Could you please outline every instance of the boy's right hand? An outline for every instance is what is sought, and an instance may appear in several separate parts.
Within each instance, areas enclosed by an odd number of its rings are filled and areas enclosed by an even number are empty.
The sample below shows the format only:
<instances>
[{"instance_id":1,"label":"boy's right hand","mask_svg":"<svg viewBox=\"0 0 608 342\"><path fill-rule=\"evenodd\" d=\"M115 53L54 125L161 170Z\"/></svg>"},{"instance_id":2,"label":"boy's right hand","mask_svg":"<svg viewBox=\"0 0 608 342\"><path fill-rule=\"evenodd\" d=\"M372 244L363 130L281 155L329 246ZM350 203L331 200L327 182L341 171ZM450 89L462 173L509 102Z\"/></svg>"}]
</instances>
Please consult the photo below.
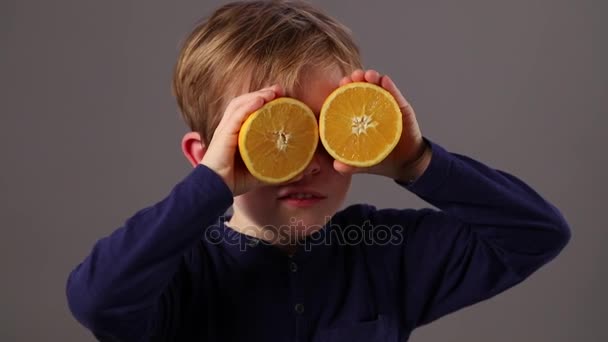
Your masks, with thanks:
<instances>
[{"instance_id":1,"label":"boy's right hand","mask_svg":"<svg viewBox=\"0 0 608 342\"><path fill-rule=\"evenodd\" d=\"M227 106L223 116L219 123L200 163L215 171L225 182L235 197L265 183L252 176L243 163L236 164L236 155L238 144L238 138L241 126L250 114L262 107L264 104L278 97L283 96L283 91L280 86L276 85L254 92L241 95L231 100Z\"/></svg>"}]
</instances>

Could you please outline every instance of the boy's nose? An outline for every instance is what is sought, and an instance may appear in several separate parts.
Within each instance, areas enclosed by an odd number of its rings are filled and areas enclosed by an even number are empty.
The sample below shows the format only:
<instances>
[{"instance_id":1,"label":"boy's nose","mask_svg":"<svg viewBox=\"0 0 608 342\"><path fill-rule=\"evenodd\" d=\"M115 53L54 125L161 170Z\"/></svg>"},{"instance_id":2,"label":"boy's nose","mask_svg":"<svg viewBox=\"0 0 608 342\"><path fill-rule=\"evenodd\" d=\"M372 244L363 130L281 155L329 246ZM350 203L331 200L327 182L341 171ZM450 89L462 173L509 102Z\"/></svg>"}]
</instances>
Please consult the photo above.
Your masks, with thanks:
<instances>
[{"instance_id":1,"label":"boy's nose","mask_svg":"<svg viewBox=\"0 0 608 342\"><path fill-rule=\"evenodd\" d=\"M315 174L319 172L321 167L319 158L320 158L319 154L320 154L318 149L314 154L312 159L303 172L304 175L313 174Z\"/></svg>"},{"instance_id":2,"label":"boy's nose","mask_svg":"<svg viewBox=\"0 0 608 342\"><path fill-rule=\"evenodd\" d=\"M288 182L290 183L297 182L304 178L304 177L309 175L313 175L320 172L321 168L319 150L317 150L313 156L313 157L305 169L299 174Z\"/></svg>"}]
</instances>

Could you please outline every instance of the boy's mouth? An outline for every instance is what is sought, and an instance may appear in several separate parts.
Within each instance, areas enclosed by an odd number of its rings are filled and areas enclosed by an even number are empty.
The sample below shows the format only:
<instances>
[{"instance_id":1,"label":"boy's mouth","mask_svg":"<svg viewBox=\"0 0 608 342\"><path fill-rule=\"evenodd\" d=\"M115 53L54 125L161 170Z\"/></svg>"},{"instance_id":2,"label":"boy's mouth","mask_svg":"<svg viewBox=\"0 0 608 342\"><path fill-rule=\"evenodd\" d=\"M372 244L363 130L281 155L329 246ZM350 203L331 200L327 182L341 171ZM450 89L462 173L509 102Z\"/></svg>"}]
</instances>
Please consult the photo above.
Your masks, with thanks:
<instances>
[{"instance_id":1,"label":"boy's mouth","mask_svg":"<svg viewBox=\"0 0 608 342\"><path fill-rule=\"evenodd\" d=\"M310 207L325 199L327 197L322 194L318 192L309 189L297 188L287 188L282 191L279 194L278 200L292 207L303 208Z\"/></svg>"},{"instance_id":2,"label":"boy's mouth","mask_svg":"<svg viewBox=\"0 0 608 342\"><path fill-rule=\"evenodd\" d=\"M279 200L290 199L301 199L299 200L306 199L320 199L324 198L322 197L307 193L295 193L293 194L288 195L280 197L279 196Z\"/></svg>"},{"instance_id":3,"label":"boy's mouth","mask_svg":"<svg viewBox=\"0 0 608 342\"><path fill-rule=\"evenodd\" d=\"M304 190L288 189L279 194L278 200L319 200L326 198L326 196L314 191L308 190Z\"/></svg>"},{"instance_id":4,"label":"boy's mouth","mask_svg":"<svg viewBox=\"0 0 608 342\"><path fill-rule=\"evenodd\" d=\"M325 197L318 195L320 194L302 193L292 193L279 197L279 201L288 205L288 206L300 208L305 208L313 206L324 199Z\"/></svg>"}]
</instances>

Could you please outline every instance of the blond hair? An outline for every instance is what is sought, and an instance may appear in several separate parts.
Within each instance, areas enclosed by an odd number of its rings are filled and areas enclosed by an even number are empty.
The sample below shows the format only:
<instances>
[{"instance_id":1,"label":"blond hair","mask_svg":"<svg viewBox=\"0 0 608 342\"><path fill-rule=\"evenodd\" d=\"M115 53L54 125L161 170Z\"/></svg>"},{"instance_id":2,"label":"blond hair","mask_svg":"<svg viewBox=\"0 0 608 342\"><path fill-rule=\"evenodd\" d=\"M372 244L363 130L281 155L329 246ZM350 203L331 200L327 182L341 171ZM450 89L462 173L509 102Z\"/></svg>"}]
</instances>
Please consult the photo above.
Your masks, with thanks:
<instances>
[{"instance_id":1,"label":"blond hair","mask_svg":"<svg viewBox=\"0 0 608 342\"><path fill-rule=\"evenodd\" d=\"M208 144L223 114L224 109L230 99L243 93L257 90L277 82L285 89L288 96L298 85L298 80L306 68L337 66L345 75L362 66L359 50L351 35L350 30L339 22L303 1L241 1L227 4L218 9L207 19L198 24L184 42L175 69L172 88L182 115L191 130L200 133L204 143Z\"/></svg>"}]
</instances>

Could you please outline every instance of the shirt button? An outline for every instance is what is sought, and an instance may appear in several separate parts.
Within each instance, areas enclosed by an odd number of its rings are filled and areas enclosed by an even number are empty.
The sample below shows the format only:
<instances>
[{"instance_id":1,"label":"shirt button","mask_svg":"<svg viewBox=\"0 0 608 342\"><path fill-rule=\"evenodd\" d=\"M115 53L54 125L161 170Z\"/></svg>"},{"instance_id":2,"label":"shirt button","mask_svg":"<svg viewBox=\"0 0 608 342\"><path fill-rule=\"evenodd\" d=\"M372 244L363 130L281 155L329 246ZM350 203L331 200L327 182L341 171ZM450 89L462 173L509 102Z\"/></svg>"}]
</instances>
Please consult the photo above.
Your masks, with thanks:
<instances>
[{"instance_id":1,"label":"shirt button","mask_svg":"<svg viewBox=\"0 0 608 342\"><path fill-rule=\"evenodd\" d=\"M304 305L300 303L299 303L295 305L294 309L297 314L302 314L304 311Z\"/></svg>"},{"instance_id":2,"label":"shirt button","mask_svg":"<svg viewBox=\"0 0 608 342\"><path fill-rule=\"evenodd\" d=\"M254 238L253 238L249 241L248 241L247 245L250 247L254 247L258 245L259 241L258 239Z\"/></svg>"},{"instance_id":3,"label":"shirt button","mask_svg":"<svg viewBox=\"0 0 608 342\"><path fill-rule=\"evenodd\" d=\"M289 267L290 271L296 273L298 269L298 265L294 262L292 262L294 261L290 262Z\"/></svg>"}]
</instances>

